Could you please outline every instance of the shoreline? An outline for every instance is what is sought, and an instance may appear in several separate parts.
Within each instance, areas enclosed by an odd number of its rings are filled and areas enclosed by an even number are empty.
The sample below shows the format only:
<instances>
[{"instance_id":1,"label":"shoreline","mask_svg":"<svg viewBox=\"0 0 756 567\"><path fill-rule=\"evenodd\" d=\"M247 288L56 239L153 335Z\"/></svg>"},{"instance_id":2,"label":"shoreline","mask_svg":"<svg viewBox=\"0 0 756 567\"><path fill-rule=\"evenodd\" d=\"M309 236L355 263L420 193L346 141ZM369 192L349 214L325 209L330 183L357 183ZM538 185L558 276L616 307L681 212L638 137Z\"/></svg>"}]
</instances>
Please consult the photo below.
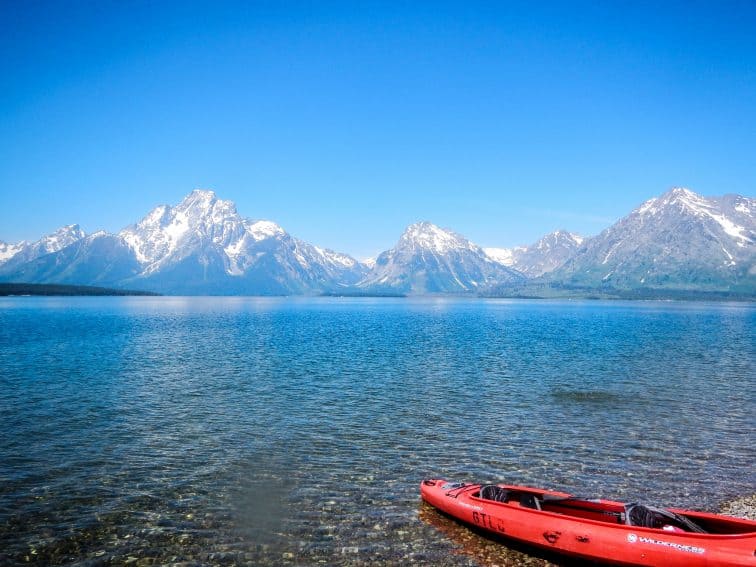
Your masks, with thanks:
<instances>
[{"instance_id":1,"label":"shoreline","mask_svg":"<svg viewBox=\"0 0 756 567\"><path fill-rule=\"evenodd\" d=\"M720 507L720 513L731 516L743 518L756 521L756 493L749 495L740 497L723 503Z\"/></svg>"}]
</instances>

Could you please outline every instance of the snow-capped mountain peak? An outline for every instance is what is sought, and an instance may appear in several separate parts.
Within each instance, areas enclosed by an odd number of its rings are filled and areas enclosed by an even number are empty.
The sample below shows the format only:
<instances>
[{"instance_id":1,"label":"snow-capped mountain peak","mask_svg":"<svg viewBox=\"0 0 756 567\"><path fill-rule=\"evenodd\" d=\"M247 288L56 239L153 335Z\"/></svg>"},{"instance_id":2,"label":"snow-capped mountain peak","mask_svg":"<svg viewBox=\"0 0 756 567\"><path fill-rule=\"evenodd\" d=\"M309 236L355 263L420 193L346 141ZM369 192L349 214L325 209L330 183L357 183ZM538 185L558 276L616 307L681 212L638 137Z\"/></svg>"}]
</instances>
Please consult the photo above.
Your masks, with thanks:
<instances>
[{"instance_id":1,"label":"snow-capped mountain peak","mask_svg":"<svg viewBox=\"0 0 756 567\"><path fill-rule=\"evenodd\" d=\"M25 262L31 261L44 255L57 252L79 240L83 239L87 235L78 224L72 224L64 226L32 243L26 241L22 241L15 244L7 244L0 241L0 264L7 264Z\"/></svg>"},{"instance_id":2,"label":"snow-capped mountain peak","mask_svg":"<svg viewBox=\"0 0 756 567\"><path fill-rule=\"evenodd\" d=\"M441 228L428 221L410 224L401 236L395 247L380 254L375 261L370 273L359 285L364 289L378 292L421 293L466 293L486 288L496 283L519 280L523 277L516 272L492 260L480 247L453 231Z\"/></svg>"},{"instance_id":3,"label":"snow-capped mountain peak","mask_svg":"<svg viewBox=\"0 0 756 567\"><path fill-rule=\"evenodd\" d=\"M193 190L185 196L177 207L186 206L193 203L211 203L218 199L214 190L197 188Z\"/></svg>"},{"instance_id":4,"label":"snow-capped mountain peak","mask_svg":"<svg viewBox=\"0 0 756 567\"><path fill-rule=\"evenodd\" d=\"M212 190L194 190L175 206L160 205L139 222L121 231L120 235L129 246L142 266L141 277L162 281L189 272L196 281L191 283L198 289L229 277L236 281L229 285L234 289L248 289L252 286L261 286L263 293L300 293L310 289L337 287L336 281L356 282L365 272L365 268L349 256L314 246L290 236L281 226L269 220L253 220L241 217L232 201L219 199ZM198 263L201 268L201 276L197 275ZM248 279L255 283L245 283Z\"/></svg>"},{"instance_id":5,"label":"snow-capped mountain peak","mask_svg":"<svg viewBox=\"0 0 756 567\"><path fill-rule=\"evenodd\" d=\"M537 250L546 251L550 250L556 247L566 245L574 248L580 245L584 240L582 236L571 233L563 229L560 229L552 233L548 234L540 239L534 246Z\"/></svg>"},{"instance_id":6,"label":"snow-capped mountain peak","mask_svg":"<svg viewBox=\"0 0 756 567\"><path fill-rule=\"evenodd\" d=\"M120 235L133 250L139 262L148 266L148 271L155 271L177 253L181 256L190 248L196 248L208 240L227 247L233 240L237 240L245 233L244 220L238 215L234 202L218 199L213 191L205 190L195 190L190 193L176 206L161 205L155 208L139 222L121 231Z\"/></svg>"},{"instance_id":7,"label":"snow-capped mountain peak","mask_svg":"<svg viewBox=\"0 0 756 567\"><path fill-rule=\"evenodd\" d=\"M450 230L441 228L427 221L422 221L410 225L401 236L399 246L406 246L422 248L441 254L446 253L453 249L464 248L470 248L470 242L460 235Z\"/></svg>"},{"instance_id":8,"label":"snow-capped mountain peak","mask_svg":"<svg viewBox=\"0 0 756 567\"><path fill-rule=\"evenodd\" d=\"M38 242L46 253L56 252L76 241L86 236L86 233L82 230L78 224L72 224L61 227L53 233L44 237Z\"/></svg>"},{"instance_id":9,"label":"snow-capped mountain peak","mask_svg":"<svg viewBox=\"0 0 756 567\"><path fill-rule=\"evenodd\" d=\"M580 285L608 285L618 287L649 286L653 287L700 286L704 289L713 289L723 285L748 286L753 276L756 257L756 219L751 211L756 210L754 199L733 195L718 197L704 197L684 188L676 187L657 197L646 201L628 215L586 243L572 259L553 274L554 278Z\"/></svg>"},{"instance_id":10,"label":"snow-capped mountain peak","mask_svg":"<svg viewBox=\"0 0 756 567\"><path fill-rule=\"evenodd\" d=\"M674 187L660 196L651 198L643 203L635 212L638 214L652 216L656 215L663 211L665 207L676 205L680 207L685 207L692 203L699 201L699 196L688 189L683 187Z\"/></svg>"},{"instance_id":11,"label":"snow-capped mountain peak","mask_svg":"<svg viewBox=\"0 0 756 567\"><path fill-rule=\"evenodd\" d=\"M175 212L184 214L190 219L194 219L198 220L209 219L214 222L222 221L229 217L238 217L235 205L232 201L218 199L215 193L210 190L206 190L196 189L187 195L175 208Z\"/></svg>"},{"instance_id":12,"label":"snow-capped mountain peak","mask_svg":"<svg viewBox=\"0 0 756 567\"><path fill-rule=\"evenodd\" d=\"M485 252L490 258L499 263L513 268L530 277L540 276L559 267L571 257L584 240L582 236L561 229L546 235L530 246L510 248L486 248Z\"/></svg>"},{"instance_id":13,"label":"snow-capped mountain peak","mask_svg":"<svg viewBox=\"0 0 756 567\"><path fill-rule=\"evenodd\" d=\"M754 231L739 223L732 215L728 215L723 205L727 202L727 197L709 199L695 193L687 188L675 187L659 197L648 200L632 213L642 217L653 217L672 214L689 215L705 221L716 223L724 233L735 240L736 245L741 248L754 243ZM752 220L753 199L736 196L737 203L730 212L741 213Z\"/></svg>"}]
</instances>

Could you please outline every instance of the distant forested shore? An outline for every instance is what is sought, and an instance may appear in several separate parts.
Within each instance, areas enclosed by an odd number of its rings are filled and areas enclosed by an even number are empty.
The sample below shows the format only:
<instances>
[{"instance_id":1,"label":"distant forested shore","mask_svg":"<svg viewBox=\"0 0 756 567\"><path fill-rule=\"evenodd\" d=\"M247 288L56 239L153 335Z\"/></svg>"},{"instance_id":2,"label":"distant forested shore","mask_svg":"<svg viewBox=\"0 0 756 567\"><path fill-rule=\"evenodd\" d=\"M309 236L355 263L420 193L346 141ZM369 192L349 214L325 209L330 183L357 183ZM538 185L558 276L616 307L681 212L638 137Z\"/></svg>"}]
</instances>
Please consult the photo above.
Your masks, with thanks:
<instances>
[{"instance_id":1,"label":"distant forested shore","mask_svg":"<svg viewBox=\"0 0 756 567\"><path fill-rule=\"evenodd\" d=\"M11 283L0 283L0 296L156 296L161 294L150 292L107 288L91 286L71 285L45 284Z\"/></svg>"},{"instance_id":2,"label":"distant forested shore","mask_svg":"<svg viewBox=\"0 0 756 567\"><path fill-rule=\"evenodd\" d=\"M533 283L519 286L503 287L479 294L461 293L433 293L424 295L434 297L452 297L551 300L564 299L630 300L724 301L738 301L755 302L756 298L752 293L741 291L716 291L657 289L620 290L609 287L598 289L559 285L538 285ZM15 283L0 283L0 296L154 296L167 295L148 291L120 289L80 285ZM319 295L326 297L362 297L379 298L422 297L422 294L380 293L372 293L362 290L344 289L338 292L324 293ZM191 294L196 296L219 295L246 295L244 294ZM279 294L284 297L289 294Z\"/></svg>"}]
</instances>

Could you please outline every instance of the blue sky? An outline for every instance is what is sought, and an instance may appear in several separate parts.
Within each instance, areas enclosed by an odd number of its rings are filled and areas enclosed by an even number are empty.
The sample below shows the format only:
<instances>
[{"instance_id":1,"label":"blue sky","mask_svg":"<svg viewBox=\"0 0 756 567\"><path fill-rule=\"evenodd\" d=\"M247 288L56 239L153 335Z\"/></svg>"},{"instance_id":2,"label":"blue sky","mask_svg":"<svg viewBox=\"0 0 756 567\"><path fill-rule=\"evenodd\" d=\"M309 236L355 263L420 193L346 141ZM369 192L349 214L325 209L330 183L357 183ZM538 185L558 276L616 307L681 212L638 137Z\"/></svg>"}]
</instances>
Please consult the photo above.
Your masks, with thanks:
<instances>
[{"instance_id":1,"label":"blue sky","mask_svg":"<svg viewBox=\"0 0 756 567\"><path fill-rule=\"evenodd\" d=\"M527 244L553 229L564 228L587 235L597 233L643 201L679 184L705 195L756 193L756 5L752 2L523 2L381 2L309 3L259 2L5 2L0 9L0 240L34 239L64 224L79 222L85 230L117 231L162 203L174 204L194 188L213 188L220 197L235 201L241 215L274 220L297 237L363 258L390 247L408 223L423 219L451 228L484 246Z\"/></svg>"}]
</instances>

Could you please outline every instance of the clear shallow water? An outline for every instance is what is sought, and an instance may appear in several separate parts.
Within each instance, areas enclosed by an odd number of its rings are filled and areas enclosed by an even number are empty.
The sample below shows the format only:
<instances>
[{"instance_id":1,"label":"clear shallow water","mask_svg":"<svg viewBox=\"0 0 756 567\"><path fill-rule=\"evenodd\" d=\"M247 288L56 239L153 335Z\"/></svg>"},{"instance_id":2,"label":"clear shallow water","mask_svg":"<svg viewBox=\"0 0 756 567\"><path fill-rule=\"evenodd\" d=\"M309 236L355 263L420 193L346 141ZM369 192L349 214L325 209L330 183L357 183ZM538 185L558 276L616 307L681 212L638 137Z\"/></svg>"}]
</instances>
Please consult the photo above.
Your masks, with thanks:
<instances>
[{"instance_id":1,"label":"clear shallow water","mask_svg":"<svg viewBox=\"0 0 756 567\"><path fill-rule=\"evenodd\" d=\"M518 558L497 556L483 541L419 504L419 480L442 475L464 481L510 481L620 499L715 510L727 498L756 491L754 415L756 307L736 304L349 299L164 298L0 298L0 563L154 564L360 564L403 563L472 565Z\"/></svg>"}]
</instances>

